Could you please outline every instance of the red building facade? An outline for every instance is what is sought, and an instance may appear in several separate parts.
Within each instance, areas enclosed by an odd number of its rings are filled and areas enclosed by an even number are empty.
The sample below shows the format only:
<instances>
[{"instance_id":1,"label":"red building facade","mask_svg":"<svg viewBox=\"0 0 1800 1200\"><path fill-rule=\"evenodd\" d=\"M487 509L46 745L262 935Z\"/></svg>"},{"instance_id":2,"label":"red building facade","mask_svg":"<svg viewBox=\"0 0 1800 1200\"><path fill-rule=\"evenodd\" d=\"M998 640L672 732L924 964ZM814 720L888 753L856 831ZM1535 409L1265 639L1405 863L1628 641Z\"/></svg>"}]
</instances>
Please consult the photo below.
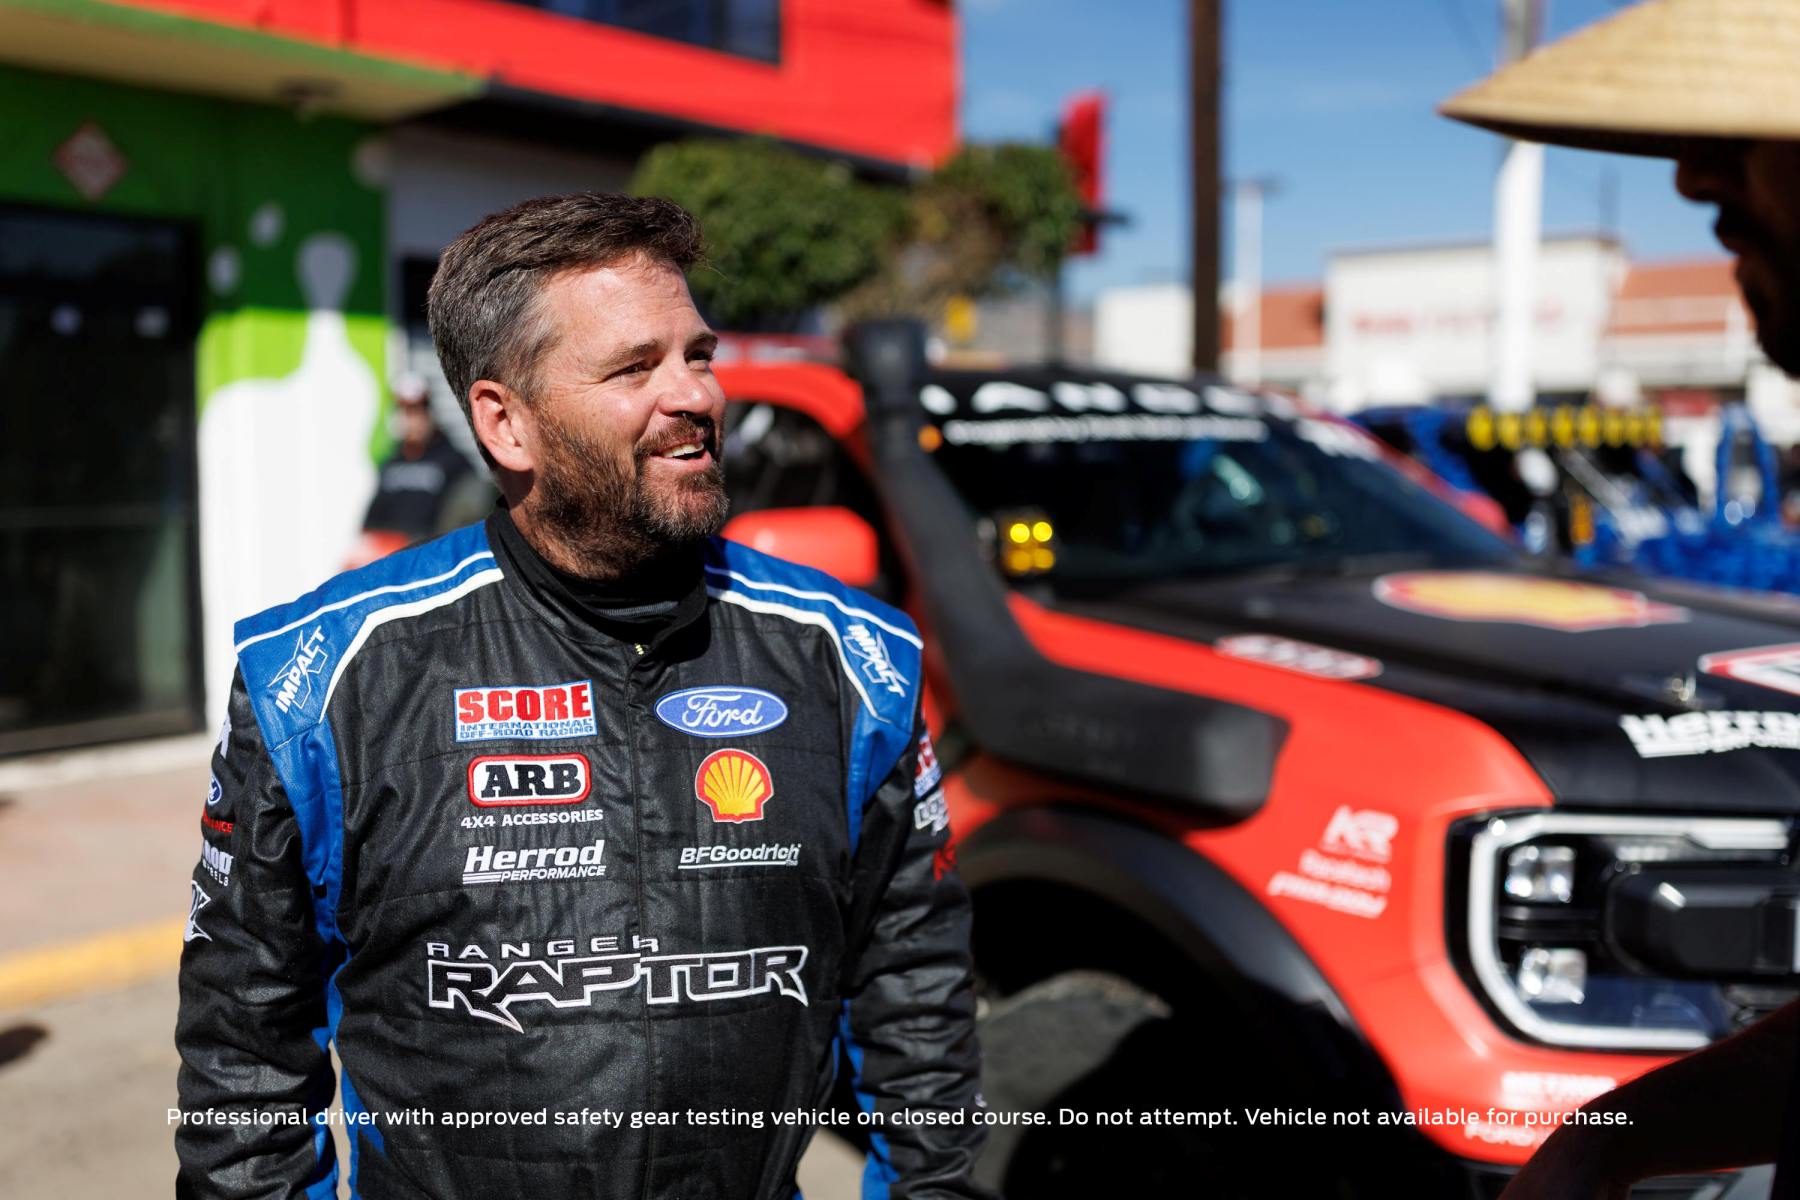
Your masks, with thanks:
<instances>
[{"instance_id":1,"label":"red building facade","mask_svg":"<svg viewBox=\"0 0 1800 1200\"><path fill-rule=\"evenodd\" d=\"M764 135L903 167L931 167L948 155L957 135L957 24L950 0L707 0L652 5L623 0L268 0L119 0L121 5L398 63L458 73L481 81L480 96L591 106L591 116L656 117L684 126ZM644 11L664 14L659 22L634 17Z\"/></svg>"}]
</instances>

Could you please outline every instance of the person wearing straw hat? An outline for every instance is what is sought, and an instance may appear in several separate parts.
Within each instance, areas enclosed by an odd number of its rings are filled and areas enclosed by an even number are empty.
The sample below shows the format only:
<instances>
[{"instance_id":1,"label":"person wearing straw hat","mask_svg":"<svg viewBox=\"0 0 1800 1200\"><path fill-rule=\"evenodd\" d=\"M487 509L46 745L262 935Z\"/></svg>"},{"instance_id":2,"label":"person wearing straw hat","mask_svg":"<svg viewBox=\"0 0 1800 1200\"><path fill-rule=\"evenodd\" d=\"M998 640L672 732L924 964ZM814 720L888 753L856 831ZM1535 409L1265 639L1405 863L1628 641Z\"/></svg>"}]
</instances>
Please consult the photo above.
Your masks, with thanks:
<instances>
[{"instance_id":1,"label":"person wearing straw hat","mask_svg":"<svg viewBox=\"0 0 1800 1200\"><path fill-rule=\"evenodd\" d=\"M1717 206L1716 236L1737 257L1736 274L1766 356L1790 376L1800 376L1800 0L1648 0L1552 43L1465 90L1441 106L1443 115L1513 138L1556 145L1675 160L1675 186L1687 199ZM1592 1118L1625 1113L1629 1125L1567 1123L1543 1144L1503 1194L1503 1200L1624 1200L1633 1182L1650 1176L1712 1170L1779 1159L1772 1196L1800 1198L1800 1110L1788 1112L1795 1071L1800 1004L1790 1004L1746 1030L1617 1088L1584 1107Z\"/></svg>"}]
</instances>

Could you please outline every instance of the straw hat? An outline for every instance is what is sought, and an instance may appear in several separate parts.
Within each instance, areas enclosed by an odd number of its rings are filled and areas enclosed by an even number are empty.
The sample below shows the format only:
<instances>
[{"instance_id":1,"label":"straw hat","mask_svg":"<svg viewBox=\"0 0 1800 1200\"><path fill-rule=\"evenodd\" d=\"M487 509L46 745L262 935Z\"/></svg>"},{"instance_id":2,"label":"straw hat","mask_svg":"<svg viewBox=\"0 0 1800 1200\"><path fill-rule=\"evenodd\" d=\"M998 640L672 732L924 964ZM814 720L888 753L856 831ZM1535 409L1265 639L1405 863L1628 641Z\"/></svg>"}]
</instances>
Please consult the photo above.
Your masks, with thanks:
<instances>
[{"instance_id":1,"label":"straw hat","mask_svg":"<svg viewBox=\"0 0 1800 1200\"><path fill-rule=\"evenodd\" d=\"M1686 139L1701 137L1800 140L1800 0L1647 0L1542 48L1453 97L1439 108L1444 115L1522 140L1651 156L1675 157Z\"/></svg>"}]
</instances>

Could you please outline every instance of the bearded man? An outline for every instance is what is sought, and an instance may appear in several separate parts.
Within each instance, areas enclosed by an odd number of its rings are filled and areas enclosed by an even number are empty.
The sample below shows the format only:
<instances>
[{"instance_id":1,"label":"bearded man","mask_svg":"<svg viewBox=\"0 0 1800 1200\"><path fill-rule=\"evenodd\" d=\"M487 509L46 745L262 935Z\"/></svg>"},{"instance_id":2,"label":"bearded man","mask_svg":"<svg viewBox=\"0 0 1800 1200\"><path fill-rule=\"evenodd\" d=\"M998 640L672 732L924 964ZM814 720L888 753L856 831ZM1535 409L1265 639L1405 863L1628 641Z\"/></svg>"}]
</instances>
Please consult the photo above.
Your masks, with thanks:
<instances>
[{"instance_id":1,"label":"bearded man","mask_svg":"<svg viewBox=\"0 0 1800 1200\"><path fill-rule=\"evenodd\" d=\"M334 1196L336 1166L326 1123L338 1052L354 1194L381 1197L789 1197L812 1122L777 1123L775 1114L827 1107L841 1047L871 1131L865 1194L928 1199L980 1195L969 1175L979 1144L967 894L945 863L938 799L920 707L920 637L906 616L821 574L717 539L728 509L720 458L725 399L709 365L717 340L692 304L684 273L701 255L698 226L670 202L584 193L531 201L485 219L447 248L430 291L430 322L441 360L502 494L501 508L479 524L329 581L306 597L238 623L238 666L204 817L181 972L179 1194L193 1197Z\"/></svg>"}]
</instances>

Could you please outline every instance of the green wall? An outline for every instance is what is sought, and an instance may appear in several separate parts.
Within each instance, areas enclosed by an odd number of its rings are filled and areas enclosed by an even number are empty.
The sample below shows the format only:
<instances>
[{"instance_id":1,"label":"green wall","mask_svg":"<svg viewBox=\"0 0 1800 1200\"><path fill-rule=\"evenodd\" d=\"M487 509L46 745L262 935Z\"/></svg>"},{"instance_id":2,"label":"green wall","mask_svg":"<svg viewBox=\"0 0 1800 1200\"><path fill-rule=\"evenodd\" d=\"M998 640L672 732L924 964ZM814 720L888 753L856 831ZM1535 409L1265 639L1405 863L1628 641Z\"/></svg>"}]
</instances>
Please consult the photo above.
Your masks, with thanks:
<instances>
[{"instance_id":1,"label":"green wall","mask_svg":"<svg viewBox=\"0 0 1800 1200\"><path fill-rule=\"evenodd\" d=\"M174 94L0 67L0 200L85 211L142 215L190 221L198 233L203 319L196 363L200 408L218 388L242 380L283 376L299 365L308 304L295 268L299 248L307 237L327 232L344 238L354 251L355 271L341 302L349 342L380 380L386 381L385 204L376 127L332 117L303 118L279 108ZM96 201L86 199L55 164L57 148L89 121L99 127L128 163L121 180ZM384 423L377 420L370 450L379 458L387 449Z\"/></svg>"}]
</instances>

